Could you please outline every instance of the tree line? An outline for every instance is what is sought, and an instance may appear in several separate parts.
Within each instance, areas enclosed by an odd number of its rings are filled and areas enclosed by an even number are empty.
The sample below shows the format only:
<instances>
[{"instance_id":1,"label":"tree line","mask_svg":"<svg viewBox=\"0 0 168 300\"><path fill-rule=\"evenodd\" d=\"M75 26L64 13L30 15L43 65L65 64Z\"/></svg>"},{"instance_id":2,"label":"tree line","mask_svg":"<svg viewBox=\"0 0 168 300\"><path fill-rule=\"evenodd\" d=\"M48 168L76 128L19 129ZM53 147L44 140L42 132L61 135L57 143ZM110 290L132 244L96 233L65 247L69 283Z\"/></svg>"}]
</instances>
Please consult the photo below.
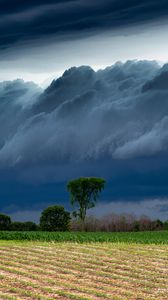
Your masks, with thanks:
<instances>
[{"instance_id":1,"label":"tree line","mask_svg":"<svg viewBox=\"0 0 168 300\"><path fill-rule=\"evenodd\" d=\"M68 230L77 231L132 231L155 230L163 230L168 229L168 222L163 222L160 220L151 221L147 216L143 216L138 219L133 215L129 214L124 214L120 215L112 214L105 216L101 218L89 217L87 215L87 210L94 207L99 196L105 185L105 181L103 178L87 177L83 177L69 181L67 185L67 189L70 194L70 201L75 210L71 213L65 210L64 206L58 206L58 205L47 207L49 208L44 209L41 215L39 226L33 222L12 222L10 216L0 214L0 230L25 231L34 231L38 230L47 231L70 231Z\"/></svg>"},{"instance_id":2,"label":"tree line","mask_svg":"<svg viewBox=\"0 0 168 300\"><path fill-rule=\"evenodd\" d=\"M10 217L4 214L0 214L0 230L7 231L75 231L98 232L126 232L149 231L164 230L168 230L168 221L163 222L159 219L155 220L151 220L148 216L143 215L138 218L132 214L114 214L114 213L106 215L100 218L97 218L93 216L86 216L84 224L79 220L70 215L70 212L65 211L64 207L60 206L50 206L42 212L39 225L33 222L12 222Z\"/></svg>"}]
</instances>

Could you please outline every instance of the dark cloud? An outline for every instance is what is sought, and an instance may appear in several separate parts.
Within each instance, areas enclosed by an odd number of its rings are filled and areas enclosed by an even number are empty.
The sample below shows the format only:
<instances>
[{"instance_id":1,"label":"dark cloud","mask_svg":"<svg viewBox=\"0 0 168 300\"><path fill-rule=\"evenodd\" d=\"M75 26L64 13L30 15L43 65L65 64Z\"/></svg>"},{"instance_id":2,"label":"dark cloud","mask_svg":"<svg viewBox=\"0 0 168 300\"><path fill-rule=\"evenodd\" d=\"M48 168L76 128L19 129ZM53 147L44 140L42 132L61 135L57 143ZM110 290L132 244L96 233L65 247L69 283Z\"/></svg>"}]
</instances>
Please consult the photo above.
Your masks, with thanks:
<instances>
[{"instance_id":1,"label":"dark cloud","mask_svg":"<svg viewBox=\"0 0 168 300\"><path fill-rule=\"evenodd\" d=\"M140 1L122 0L97 0L93 1L83 0L47 1L37 0L33 1L5 0L0 2L0 42L1 48L6 48L11 46L16 43L28 42L31 43L35 40L39 40L43 38L55 37L57 39L68 38L75 38L77 34L79 36L92 34L102 30L114 29L134 26L135 25L161 20L167 17L168 13L168 4L166 0L144 0Z\"/></svg>"},{"instance_id":2,"label":"dark cloud","mask_svg":"<svg viewBox=\"0 0 168 300\"><path fill-rule=\"evenodd\" d=\"M166 79L165 74L167 66L160 67L156 62L140 61L129 61L125 63L118 63L105 69L95 72L88 66L74 67L66 71L63 76L53 82L46 90L42 91L32 83L26 83L20 80L0 83L0 112L0 207L10 207L10 203L16 206L18 211L20 206L26 210L35 203L54 203L54 195L58 196L58 201L68 202L68 196L66 192L66 180L80 176L101 176L106 178L108 183L102 198L107 201L113 200L118 201L123 199L131 201L154 197L166 197L168 193L168 161L167 157L168 149L168 91L165 87ZM144 87L154 82L159 82L159 88L149 88L144 91ZM41 205L33 209L38 210ZM11 193L9 193L9 184Z\"/></svg>"},{"instance_id":3,"label":"dark cloud","mask_svg":"<svg viewBox=\"0 0 168 300\"><path fill-rule=\"evenodd\" d=\"M21 123L25 121L29 114L28 109L34 102L41 93L41 89L32 82L26 83L22 80L15 80L13 81L6 81L0 83L0 111L1 109L0 118L0 146L1 149L5 142L12 137L16 132ZM27 110L23 109L27 106Z\"/></svg>"},{"instance_id":4,"label":"dark cloud","mask_svg":"<svg viewBox=\"0 0 168 300\"><path fill-rule=\"evenodd\" d=\"M128 61L126 64L118 63L113 66L101 71L95 72L89 67L72 68L64 73L62 77L54 81L44 92L39 95L35 86L32 86L33 101L31 100L31 94L25 95L25 91L29 85L19 81L8 83L4 94L4 88L0 95L9 101L9 93L14 96L13 103L14 107L20 105L21 110L20 112L22 123L19 127L14 125L14 123L18 124L19 117L12 120L13 131L6 132L11 137L6 139L5 143L0 150L0 166L9 166L29 164L53 164L53 162L68 161L81 161L109 157L113 159L124 159L156 154L165 149L167 141L166 129L168 125L168 118L166 114L168 106L167 99L167 95L164 88L154 93L150 91L143 93L141 92L142 88L150 79L155 80L160 72L159 66L154 62L141 61L141 62ZM6 103L5 110L3 116L9 113L8 103ZM18 86L22 85L22 89L18 90ZM160 108L160 99L162 99L162 105ZM26 101L26 96L30 100ZM20 98L22 93L22 101Z\"/></svg>"},{"instance_id":5,"label":"dark cloud","mask_svg":"<svg viewBox=\"0 0 168 300\"><path fill-rule=\"evenodd\" d=\"M50 0L46 1L38 0L35 1L31 0L27 1L15 0L14 1L8 0L0 0L1 14L9 14L15 12L21 12L28 9L35 8L40 6L44 6L53 4L57 5L56 4L72 2L74 2L77 0Z\"/></svg>"},{"instance_id":6,"label":"dark cloud","mask_svg":"<svg viewBox=\"0 0 168 300\"><path fill-rule=\"evenodd\" d=\"M143 87L142 91L147 92L145 91L154 90L168 90L168 71L163 71L153 79L145 84Z\"/></svg>"}]
</instances>

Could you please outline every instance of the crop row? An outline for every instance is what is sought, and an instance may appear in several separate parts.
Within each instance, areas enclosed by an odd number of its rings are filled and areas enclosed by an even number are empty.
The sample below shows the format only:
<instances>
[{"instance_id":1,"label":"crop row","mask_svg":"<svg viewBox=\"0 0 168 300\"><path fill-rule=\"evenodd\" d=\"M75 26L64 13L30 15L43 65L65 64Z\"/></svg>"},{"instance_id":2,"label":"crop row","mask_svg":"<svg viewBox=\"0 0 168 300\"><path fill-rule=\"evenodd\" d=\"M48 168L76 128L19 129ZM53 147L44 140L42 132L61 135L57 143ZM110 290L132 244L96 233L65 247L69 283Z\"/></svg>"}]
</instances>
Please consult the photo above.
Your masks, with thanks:
<instances>
[{"instance_id":1,"label":"crop row","mask_svg":"<svg viewBox=\"0 0 168 300\"><path fill-rule=\"evenodd\" d=\"M64 243L52 243L1 241L0 244L0 299L20 300L21 299L42 299L46 300L59 299L100 300L98 299L129 300L141 299L150 300L166 300L168 291L167 262L167 245L137 245L101 243L84 244Z\"/></svg>"},{"instance_id":2,"label":"crop row","mask_svg":"<svg viewBox=\"0 0 168 300\"><path fill-rule=\"evenodd\" d=\"M115 233L95 232L90 233L84 232L39 232L41 231L35 232L22 232L4 231L0 231L0 240L6 240L33 241L52 242L50 241L57 242L71 242L84 243L107 242L116 243L116 242L123 243L121 242L127 243L150 244L168 244L168 231L144 232L113 232Z\"/></svg>"}]
</instances>

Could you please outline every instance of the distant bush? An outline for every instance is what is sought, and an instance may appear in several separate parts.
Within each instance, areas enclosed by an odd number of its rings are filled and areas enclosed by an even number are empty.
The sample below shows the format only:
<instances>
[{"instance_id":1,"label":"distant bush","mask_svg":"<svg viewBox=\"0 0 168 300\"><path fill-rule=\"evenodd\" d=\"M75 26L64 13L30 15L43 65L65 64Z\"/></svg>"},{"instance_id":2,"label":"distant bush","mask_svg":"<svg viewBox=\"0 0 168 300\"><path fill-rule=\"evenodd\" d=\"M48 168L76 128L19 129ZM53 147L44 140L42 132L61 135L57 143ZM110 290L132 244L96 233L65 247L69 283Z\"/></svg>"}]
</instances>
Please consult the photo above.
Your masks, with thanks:
<instances>
[{"instance_id":1,"label":"distant bush","mask_svg":"<svg viewBox=\"0 0 168 300\"><path fill-rule=\"evenodd\" d=\"M41 230L46 231L68 231L70 228L70 213L66 211L65 211L63 206L50 206L43 211L40 220L40 226Z\"/></svg>"},{"instance_id":2,"label":"distant bush","mask_svg":"<svg viewBox=\"0 0 168 300\"><path fill-rule=\"evenodd\" d=\"M168 221L163 222L159 219L155 220L152 220L148 217L143 215L139 218L132 214L116 214L112 213L99 218L92 216L86 216L84 223L80 219L75 217L71 219L69 212L65 211L64 206L52 206L47 208L42 212L40 220L40 224L38 225L33 222L12 222L9 216L0 213L0 231L49 231L72 231L99 232L128 232L151 231L155 231L168 230Z\"/></svg>"},{"instance_id":3,"label":"distant bush","mask_svg":"<svg viewBox=\"0 0 168 300\"><path fill-rule=\"evenodd\" d=\"M163 228L164 230L168 230L168 221L165 221L163 224Z\"/></svg>"},{"instance_id":4,"label":"distant bush","mask_svg":"<svg viewBox=\"0 0 168 300\"><path fill-rule=\"evenodd\" d=\"M34 222L12 222L10 228L13 231L36 231L38 227Z\"/></svg>"},{"instance_id":5,"label":"distant bush","mask_svg":"<svg viewBox=\"0 0 168 300\"><path fill-rule=\"evenodd\" d=\"M0 214L0 230L10 230L11 223L11 219L8 215L2 214Z\"/></svg>"},{"instance_id":6,"label":"distant bush","mask_svg":"<svg viewBox=\"0 0 168 300\"><path fill-rule=\"evenodd\" d=\"M149 217L145 216L144 215L138 218L135 215L131 214L110 214L100 218L96 218L92 216L87 216L85 220L84 226L84 230L90 232L98 231L101 232L128 232L147 231L168 230L168 222L163 222L158 219L153 221ZM71 230L74 231L81 231L81 223L75 219L74 218L71 222Z\"/></svg>"}]
</instances>

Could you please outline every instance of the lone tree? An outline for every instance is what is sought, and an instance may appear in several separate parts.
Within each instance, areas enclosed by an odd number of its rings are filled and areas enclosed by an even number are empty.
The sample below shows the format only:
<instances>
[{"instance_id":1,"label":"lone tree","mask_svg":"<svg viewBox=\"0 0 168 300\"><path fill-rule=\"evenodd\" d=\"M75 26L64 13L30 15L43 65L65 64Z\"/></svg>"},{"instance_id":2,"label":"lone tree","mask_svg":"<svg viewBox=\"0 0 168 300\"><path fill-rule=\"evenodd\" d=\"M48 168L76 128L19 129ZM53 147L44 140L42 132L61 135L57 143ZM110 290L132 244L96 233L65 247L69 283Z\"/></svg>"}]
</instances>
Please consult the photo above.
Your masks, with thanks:
<instances>
[{"instance_id":1,"label":"lone tree","mask_svg":"<svg viewBox=\"0 0 168 300\"><path fill-rule=\"evenodd\" d=\"M11 222L11 218L8 216L4 214L0 214L0 230L10 230Z\"/></svg>"},{"instance_id":2,"label":"lone tree","mask_svg":"<svg viewBox=\"0 0 168 300\"><path fill-rule=\"evenodd\" d=\"M40 228L44 231L68 231L70 226L70 213L66 211L65 211L63 206L50 206L43 211L40 220Z\"/></svg>"},{"instance_id":3,"label":"lone tree","mask_svg":"<svg viewBox=\"0 0 168 300\"><path fill-rule=\"evenodd\" d=\"M67 188L70 193L71 199L71 203L74 207L77 203L78 207L78 211L73 212L74 216L79 218L82 222L83 225L85 220L87 210L94 207L98 197L99 197L100 193L104 188L105 182L105 180L101 178L89 177L80 178L73 180L69 181L67 185Z\"/></svg>"}]
</instances>

